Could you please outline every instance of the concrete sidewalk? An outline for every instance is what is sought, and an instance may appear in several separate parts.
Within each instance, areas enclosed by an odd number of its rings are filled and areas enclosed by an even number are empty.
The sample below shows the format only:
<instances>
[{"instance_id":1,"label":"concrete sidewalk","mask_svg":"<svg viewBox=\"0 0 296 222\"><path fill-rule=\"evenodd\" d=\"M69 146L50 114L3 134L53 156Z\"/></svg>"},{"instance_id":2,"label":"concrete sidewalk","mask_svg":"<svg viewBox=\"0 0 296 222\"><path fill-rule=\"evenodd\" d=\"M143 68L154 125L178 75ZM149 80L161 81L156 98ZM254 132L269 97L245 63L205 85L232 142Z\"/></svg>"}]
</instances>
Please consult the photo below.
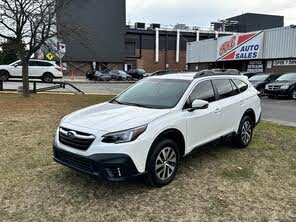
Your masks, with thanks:
<instances>
[{"instance_id":1,"label":"concrete sidewalk","mask_svg":"<svg viewBox=\"0 0 296 222\"><path fill-rule=\"evenodd\" d=\"M79 83L92 84L96 83L94 84L126 84L124 83L129 84L131 84L136 82L138 81L113 81L115 80L109 81L99 81L89 80L87 79L83 76L75 76L73 80L72 81L71 76L63 76L65 77L61 80L69 83Z\"/></svg>"}]
</instances>

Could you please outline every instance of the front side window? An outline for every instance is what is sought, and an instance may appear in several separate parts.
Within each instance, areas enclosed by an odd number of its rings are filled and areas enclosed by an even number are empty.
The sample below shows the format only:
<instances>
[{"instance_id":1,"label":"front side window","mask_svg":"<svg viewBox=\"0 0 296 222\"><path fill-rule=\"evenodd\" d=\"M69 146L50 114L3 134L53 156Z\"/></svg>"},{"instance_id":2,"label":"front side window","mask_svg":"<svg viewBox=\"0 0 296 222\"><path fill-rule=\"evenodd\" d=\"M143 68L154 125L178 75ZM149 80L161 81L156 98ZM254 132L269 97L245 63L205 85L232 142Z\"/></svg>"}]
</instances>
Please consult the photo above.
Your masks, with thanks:
<instances>
[{"instance_id":1,"label":"front side window","mask_svg":"<svg viewBox=\"0 0 296 222\"><path fill-rule=\"evenodd\" d=\"M111 101L111 103L116 103L126 105L136 106L149 108L160 109L168 109L172 108L176 106L191 83L191 81L183 80L158 79L146 79L136 84Z\"/></svg>"},{"instance_id":2,"label":"front side window","mask_svg":"<svg viewBox=\"0 0 296 222\"><path fill-rule=\"evenodd\" d=\"M226 79L218 79L213 81L217 89L219 95L219 99L224 99L235 95L235 91L232 86L230 80Z\"/></svg>"},{"instance_id":3,"label":"front side window","mask_svg":"<svg viewBox=\"0 0 296 222\"><path fill-rule=\"evenodd\" d=\"M209 80L202 82L197 85L192 92L189 98L188 104L192 104L193 101L197 99L202 100L204 100L208 102L212 102L216 100L214 90L212 84L210 80Z\"/></svg>"}]
</instances>

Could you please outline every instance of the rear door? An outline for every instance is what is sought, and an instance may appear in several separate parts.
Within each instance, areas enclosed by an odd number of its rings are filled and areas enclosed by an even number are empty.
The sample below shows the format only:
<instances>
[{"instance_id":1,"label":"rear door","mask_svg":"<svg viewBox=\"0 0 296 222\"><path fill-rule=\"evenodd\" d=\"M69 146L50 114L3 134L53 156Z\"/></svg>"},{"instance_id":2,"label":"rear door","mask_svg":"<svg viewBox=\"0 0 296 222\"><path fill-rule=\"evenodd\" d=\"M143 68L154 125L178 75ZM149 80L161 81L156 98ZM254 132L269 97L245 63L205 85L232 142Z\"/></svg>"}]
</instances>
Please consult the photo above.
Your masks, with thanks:
<instances>
[{"instance_id":1,"label":"rear door","mask_svg":"<svg viewBox=\"0 0 296 222\"><path fill-rule=\"evenodd\" d=\"M213 80L214 85L219 98L219 102L221 109L221 117L220 124L217 126L220 133L220 137L236 131L237 121L241 119L242 113L242 107L243 103L241 95L238 89L233 83L231 79L230 79L224 78L226 79L217 79Z\"/></svg>"}]
</instances>

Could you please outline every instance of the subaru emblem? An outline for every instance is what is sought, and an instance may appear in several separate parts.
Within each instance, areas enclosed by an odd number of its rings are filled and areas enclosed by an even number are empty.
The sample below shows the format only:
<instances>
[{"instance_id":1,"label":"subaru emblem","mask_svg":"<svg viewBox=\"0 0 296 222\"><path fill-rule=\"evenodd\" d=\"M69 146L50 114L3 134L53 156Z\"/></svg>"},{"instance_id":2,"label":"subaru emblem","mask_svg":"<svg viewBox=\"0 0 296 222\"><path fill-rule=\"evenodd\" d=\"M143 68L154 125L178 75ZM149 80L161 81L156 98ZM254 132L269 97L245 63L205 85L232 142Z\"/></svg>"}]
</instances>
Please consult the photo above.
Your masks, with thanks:
<instances>
[{"instance_id":1,"label":"subaru emblem","mask_svg":"<svg viewBox=\"0 0 296 222\"><path fill-rule=\"evenodd\" d=\"M67 133L68 138L73 139L75 136L74 132L70 131Z\"/></svg>"}]
</instances>

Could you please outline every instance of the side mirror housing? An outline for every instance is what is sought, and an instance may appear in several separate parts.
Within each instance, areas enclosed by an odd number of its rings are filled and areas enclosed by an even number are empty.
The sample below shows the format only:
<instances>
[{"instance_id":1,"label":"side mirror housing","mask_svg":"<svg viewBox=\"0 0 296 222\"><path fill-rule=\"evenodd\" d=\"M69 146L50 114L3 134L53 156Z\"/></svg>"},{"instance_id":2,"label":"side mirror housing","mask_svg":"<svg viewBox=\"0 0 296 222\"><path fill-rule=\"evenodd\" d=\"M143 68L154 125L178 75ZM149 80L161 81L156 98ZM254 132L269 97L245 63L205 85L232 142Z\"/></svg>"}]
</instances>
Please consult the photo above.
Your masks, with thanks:
<instances>
[{"instance_id":1,"label":"side mirror housing","mask_svg":"<svg viewBox=\"0 0 296 222\"><path fill-rule=\"evenodd\" d=\"M201 100L197 99L193 101L192 104L192 108L189 109L189 112L194 112L192 111L203 109L207 109L209 106L209 102L208 102L204 100Z\"/></svg>"}]
</instances>

